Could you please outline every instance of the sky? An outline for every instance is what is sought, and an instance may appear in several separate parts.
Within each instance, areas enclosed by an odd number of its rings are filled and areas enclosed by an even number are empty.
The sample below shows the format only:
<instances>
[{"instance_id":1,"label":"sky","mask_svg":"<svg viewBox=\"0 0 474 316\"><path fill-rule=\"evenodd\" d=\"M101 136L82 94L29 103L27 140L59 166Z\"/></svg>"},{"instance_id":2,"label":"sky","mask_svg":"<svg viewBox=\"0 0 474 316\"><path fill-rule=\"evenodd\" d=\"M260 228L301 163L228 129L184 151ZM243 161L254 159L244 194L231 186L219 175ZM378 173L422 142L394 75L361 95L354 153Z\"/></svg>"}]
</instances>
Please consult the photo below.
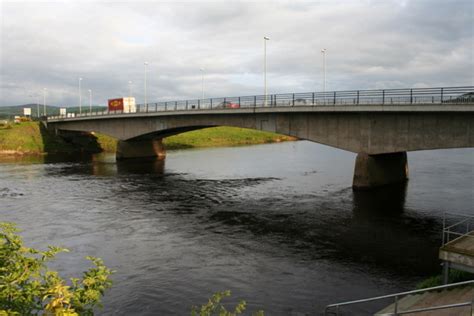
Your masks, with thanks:
<instances>
[{"instance_id":1,"label":"sky","mask_svg":"<svg viewBox=\"0 0 474 316\"><path fill-rule=\"evenodd\" d=\"M146 67L148 102L201 98L204 81L204 97L216 97L263 94L264 35L268 37L266 53L268 93L323 91L323 55L320 50L326 48L326 91L417 87L474 86L474 0L447 0L275 1L65 1L40 2L0 0L0 106L42 102L45 94L47 104L59 106L78 106L80 77L82 104L88 104L90 88L93 104L105 105L108 99L127 96L131 93L140 104L144 102L145 74Z\"/></svg>"}]
</instances>

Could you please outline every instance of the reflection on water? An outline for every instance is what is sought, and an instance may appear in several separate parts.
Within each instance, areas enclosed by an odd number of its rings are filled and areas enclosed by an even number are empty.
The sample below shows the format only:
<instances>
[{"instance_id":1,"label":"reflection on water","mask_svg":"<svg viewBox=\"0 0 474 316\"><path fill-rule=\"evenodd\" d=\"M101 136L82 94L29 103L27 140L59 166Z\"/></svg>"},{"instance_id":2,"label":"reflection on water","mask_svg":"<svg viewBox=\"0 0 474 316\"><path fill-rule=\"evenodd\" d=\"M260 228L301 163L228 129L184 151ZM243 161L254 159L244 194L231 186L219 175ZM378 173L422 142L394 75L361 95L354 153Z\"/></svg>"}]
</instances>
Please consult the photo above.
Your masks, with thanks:
<instances>
[{"instance_id":1,"label":"reflection on water","mask_svg":"<svg viewBox=\"0 0 474 316\"><path fill-rule=\"evenodd\" d=\"M353 206L354 215L362 217L377 216L381 213L385 216L398 216L402 214L405 206L406 194L408 183L403 183L389 186L387 187L376 188L372 190L352 191L353 199ZM371 212L368 215L367 212Z\"/></svg>"},{"instance_id":2,"label":"reflection on water","mask_svg":"<svg viewBox=\"0 0 474 316\"><path fill-rule=\"evenodd\" d=\"M42 162L0 163L0 218L18 223L28 244L42 248L49 243L71 248L71 254L61 255L58 269L69 276L85 269L84 255L100 256L116 271L114 286L105 299L104 315L187 315L191 305L205 302L210 293L229 288L235 297L247 299L250 309L264 308L269 315L290 315L293 311L316 315L326 304L409 289L419 280L440 270L436 255L440 237L442 211L446 211L446 201L451 199L450 210L462 213L471 212L473 180L472 150L438 151L409 154L411 177L409 184L370 191L353 192L351 188L354 155L307 142L297 142L261 146L169 152L166 160L115 162L113 155L102 155L61 158L48 157Z\"/></svg>"}]
</instances>

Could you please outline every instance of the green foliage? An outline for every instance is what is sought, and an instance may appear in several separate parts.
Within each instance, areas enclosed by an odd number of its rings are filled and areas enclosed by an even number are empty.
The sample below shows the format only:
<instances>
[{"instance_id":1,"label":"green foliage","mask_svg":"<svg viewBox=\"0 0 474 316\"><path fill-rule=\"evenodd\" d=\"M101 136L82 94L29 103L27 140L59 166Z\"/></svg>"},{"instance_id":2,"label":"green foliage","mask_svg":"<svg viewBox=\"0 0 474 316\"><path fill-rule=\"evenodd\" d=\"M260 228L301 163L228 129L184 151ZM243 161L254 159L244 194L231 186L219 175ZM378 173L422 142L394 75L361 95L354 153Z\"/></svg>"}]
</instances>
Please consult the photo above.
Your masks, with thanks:
<instances>
[{"instance_id":1,"label":"green foliage","mask_svg":"<svg viewBox=\"0 0 474 316\"><path fill-rule=\"evenodd\" d=\"M70 285L60 277L58 273L47 268L47 263L55 258L59 252L67 252L67 249L49 246L47 251L42 251L24 246L21 237L17 234L18 230L13 224L0 222L0 316L9 315L55 315L60 316L93 315L94 306L100 306L100 300L104 293L112 284L110 278L112 271L106 267L100 258L87 257L96 266L83 273L82 278L70 278Z\"/></svg>"},{"instance_id":2,"label":"green foliage","mask_svg":"<svg viewBox=\"0 0 474 316\"><path fill-rule=\"evenodd\" d=\"M237 305L232 312L227 310L221 303L222 299L231 295L231 292L228 290L226 291L216 293L210 298L208 302L200 307L194 306L191 313L192 316L234 316L241 315L245 311L246 307L246 301L240 301ZM252 314L252 315L257 316L264 316L264 312L262 310Z\"/></svg>"},{"instance_id":3,"label":"green foliage","mask_svg":"<svg viewBox=\"0 0 474 316\"><path fill-rule=\"evenodd\" d=\"M450 283L454 283L472 280L474 280L474 274L466 272L453 269L450 269L449 275L449 279ZM443 285L443 279L442 275L438 275L431 277L421 282L416 285L416 289L421 289L438 286Z\"/></svg>"}]
</instances>

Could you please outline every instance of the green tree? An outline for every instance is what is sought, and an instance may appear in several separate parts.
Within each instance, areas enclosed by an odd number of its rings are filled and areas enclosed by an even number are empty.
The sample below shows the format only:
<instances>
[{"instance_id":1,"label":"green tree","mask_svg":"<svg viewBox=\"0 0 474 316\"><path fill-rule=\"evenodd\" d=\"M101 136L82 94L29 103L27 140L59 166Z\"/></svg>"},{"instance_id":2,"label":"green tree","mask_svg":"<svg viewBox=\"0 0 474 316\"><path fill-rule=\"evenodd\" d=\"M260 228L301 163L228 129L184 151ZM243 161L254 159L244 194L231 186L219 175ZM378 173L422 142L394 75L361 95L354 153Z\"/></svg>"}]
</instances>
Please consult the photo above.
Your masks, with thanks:
<instances>
[{"instance_id":1,"label":"green tree","mask_svg":"<svg viewBox=\"0 0 474 316\"><path fill-rule=\"evenodd\" d=\"M192 316L234 316L241 315L245 311L246 307L246 302L242 300L236 306L233 311L229 311L222 305L221 301L222 299L231 295L231 292L229 290L225 291L216 293L210 298L208 302L200 307L194 306L191 313ZM255 316L264 316L264 311L259 311L252 314Z\"/></svg>"},{"instance_id":2,"label":"green tree","mask_svg":"<svg viewBox=\"0 0 474 316\"><path fill-rule=\"evenodd\" d=\"M111 286L110 276L113 272L105 266L102 260L94 257L86 257L95 265L83 274L82 278L71 278L69 283L62 279L57 272L48 270L47 262L53 260L58 252L67 252L67 249L49 246L47 251L42 251L24 246L21 237L17 234L18 230L14 224L0 222L0 316L13 315L54 315L60 316L93 315L93 308L100 305L101 298L106 290Z\"/></svg>"}]
</instances>

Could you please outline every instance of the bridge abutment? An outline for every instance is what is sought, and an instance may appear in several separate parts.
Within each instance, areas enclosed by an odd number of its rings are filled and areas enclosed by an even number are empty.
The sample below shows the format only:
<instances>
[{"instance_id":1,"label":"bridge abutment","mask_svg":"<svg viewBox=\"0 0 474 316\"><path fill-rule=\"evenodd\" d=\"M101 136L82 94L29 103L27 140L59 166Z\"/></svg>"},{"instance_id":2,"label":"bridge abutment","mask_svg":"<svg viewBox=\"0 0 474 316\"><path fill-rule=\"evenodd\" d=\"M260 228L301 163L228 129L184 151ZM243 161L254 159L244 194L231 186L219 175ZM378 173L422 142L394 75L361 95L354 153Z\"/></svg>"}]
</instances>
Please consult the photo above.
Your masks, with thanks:
<instances>
[{"instance_id":1,"label":"bridge abutment","mask_svg":"<svg viewBox=\"0 0 474 316\"><path fill-rule=\"evenodd\" d=\"M116 155L116 159L120 160L132 158L143 158L162 157L166 157L166 152L163 144L161 139L153 139L151 140L127 141L121 141L120 139L117 145Z\"/></svg>"},{"instance_id":2,"label":"bridge abutment","mask_svg":"<svg viewBox=\"0 0 474 316\"><path fill-rule=\"evenodd\" d=\"M406 182L408 179L408 171L407 152L396 152L398 153L393 153L373 155L369 155L365 153L359 153L356 158L353 182L353 189L368 189L386 185Z\"/></svg>"}]
</instances>

